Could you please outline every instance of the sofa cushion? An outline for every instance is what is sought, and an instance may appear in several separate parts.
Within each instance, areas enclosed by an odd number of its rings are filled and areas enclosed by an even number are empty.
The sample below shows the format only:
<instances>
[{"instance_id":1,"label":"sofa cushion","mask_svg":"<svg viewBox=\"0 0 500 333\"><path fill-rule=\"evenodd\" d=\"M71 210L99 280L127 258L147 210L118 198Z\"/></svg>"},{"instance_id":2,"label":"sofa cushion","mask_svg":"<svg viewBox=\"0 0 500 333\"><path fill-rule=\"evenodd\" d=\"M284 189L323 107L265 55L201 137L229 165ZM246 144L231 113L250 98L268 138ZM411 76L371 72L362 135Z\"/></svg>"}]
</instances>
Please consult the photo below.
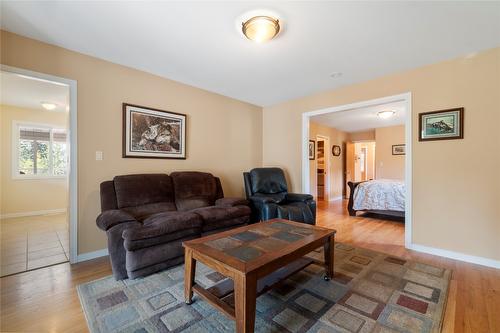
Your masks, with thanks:
<instances>
[{"instance_id":1,"label":"sofa cushion","mask_svg":"<svg viewBox=\"0 0 500 333\"><path fill-rule=\"evenodd\" d=\"M247 216L242 216L242 217L221 221L222 222L216 225L206 225L202 231L201 237L207 236L213 234L222 232L230 230L239 227L247 225L250 221L250 218Z\"/></svg>"},{"instance_id":2,"label":"sofa cushion","mask_svg":"<svg viewBox=\"0 0 500 333\"><path fill-rule=\"evenodd\" d=\"M157 237L161 235L171 234L186 229L200 229L202 225L202 220L200 216L194 213L188 212L175 212L165 212L154 214L143 220L143 227L124 231L123 236L124 240L139 240L141 239Z\"/></svg>"},{"instance_id":3,"label":"sofa cushion","mask_svg":"<svg viewBox=\"0 0 500 333\"><path fill-rule=\"evenodd\" d=\"M216 199L215 205L217 206L226 207L230 207L242 205L249 205L249 204L248 200L241 198L233 198L230 197L226 198L221 198L217 200Z\"/></svg>"},{"instance_id":4,"label":"sofa cushion","mask_svg":"<svg viewBox=\"0 0 500 333\"><path fill-rule=\"evenodd\" d=\"M174 202L174 193L171 178L165 174L138 174L136 175L127 175L114 177L114 184L118 208L131 207L160 202Z\"/></svg>"},{"instance_id":5,"label":"sofa cushion","mask_svg":"<svg viewBox=\"0 0 500 333\"><path fill-rule=\"evenodd\" d=\"M159 203L154 203L141 205L133 207L128 207L121 209L121 210L126 212L135 217L138 221L142 221L151 216L158 213L167 212L172 211L170 212L175 212L176 208L174 202L157 202Z\"/></svg>"},{"instance_id":6,"label":"sofa cushion","mask_svg":"<svg viewBox=\"0 0 500 333\"><path fill-rule=\"evenodd\" d=\"M164 234L160 234L156 237L146 238L132 239L135 237L140 235L140 233L135 235L127 235L131 237L129 237L124 240L124 246L127 251L134 251L148 247L159 245L171 242L180 239L188 237L193 237L198 238L201 234L201 230L200 226L195 228L185 229L170 233Z\"/></svg>"},{"instance_id":7,"label":"sofa cushion","mask_svg":"<svg viewBox=\"0 0 500 333\"><path fill-rule=\"evenodd\" d=\"M213 222L208 222L203 224L202 231L202 236L213 233L231 229L245 225L249 223L250 219L249 215L244 215L246 216L242 216L225 220L221 220Z\"/></svg>"},{"instance_id":8,"label":"sofa cushion","mask_svg":"<svg viewBox=\"0 0 500 333\"><path fill-rule=\"evenodd\" d=\"M223 227L232 225L231 220L240 218L241 217L249 217L251 210L248 206L241 205L243 206L225 207L216 206L200 208L191 211L197 214L202 218L203 222L203 226L202 230L205 231L216 229ZM235 224L240 224L243 223L239 221Z\"/></svg>"},{"instance_id":9,"label":"sofa cushion","mask_svg":"<svg viewBox=\"0 0 500 333\"><path fill-rule=\"evenodd\" d=\"M202 207L213 206L217 197L218 192L216 179L212 174L200 172L175 172L170 174L175 192L175 203L178 211L186 211Z\"/></svg>"}]
</instances>

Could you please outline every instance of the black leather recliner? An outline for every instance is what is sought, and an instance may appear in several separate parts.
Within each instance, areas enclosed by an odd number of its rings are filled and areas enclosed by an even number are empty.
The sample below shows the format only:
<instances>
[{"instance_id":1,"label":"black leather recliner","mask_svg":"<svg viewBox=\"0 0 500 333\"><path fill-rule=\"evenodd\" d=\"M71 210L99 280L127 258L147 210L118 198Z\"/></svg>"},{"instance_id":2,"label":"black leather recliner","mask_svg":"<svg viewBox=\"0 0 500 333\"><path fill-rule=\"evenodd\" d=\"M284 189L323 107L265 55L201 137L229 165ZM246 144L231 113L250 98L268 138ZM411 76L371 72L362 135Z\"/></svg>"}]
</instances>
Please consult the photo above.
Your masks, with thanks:
<instances>
[{"instance_id":1,"label":"black leather recliner","mask_svg":"<svg viewBox=\"0 0 500 333\"><path fill-rule=\"evenodd\" d=\"M283 170L279 168L256 168L244 173L245 190L247 199L251 202L252 210L252 218L253 222L269 220L275 218L281 218L314 225L316 220L316 204L312 195L304 194L288 193L287 185Z\"/></svg>"}]
</instances>

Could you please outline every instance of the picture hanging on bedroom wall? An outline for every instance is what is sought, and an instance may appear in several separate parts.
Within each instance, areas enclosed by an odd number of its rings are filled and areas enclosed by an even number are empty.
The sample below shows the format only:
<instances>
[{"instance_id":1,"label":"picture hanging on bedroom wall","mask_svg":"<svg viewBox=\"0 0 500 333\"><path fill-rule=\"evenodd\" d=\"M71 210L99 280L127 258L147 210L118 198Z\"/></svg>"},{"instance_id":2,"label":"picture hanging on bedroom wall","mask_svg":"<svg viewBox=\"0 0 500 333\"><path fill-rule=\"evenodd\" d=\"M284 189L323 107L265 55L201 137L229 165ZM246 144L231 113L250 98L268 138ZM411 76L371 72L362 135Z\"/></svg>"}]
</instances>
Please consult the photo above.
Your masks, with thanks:
<instances>
[{"instance_id":1,"label":"picture hanging on bedroom wall","mask_svg":"<svg viewBox=\"0 0 500 333\"><path fill-rule=\"evenodd\" d=\"M162 110L135 105L123 103L123 157L128 158L153 158L182 159L186 159L186 115Z\"/></svg>"},{"instance_id":2,"label":"picture hanging on bedroom wall","mask_svg":"<svg viewBox=\"0 0 500 333\"><path fill-rule=\"evenodd\" d=\"M419 115L419 141L447 140L454 139L462 139L464 134L464 107L444 110L421 113Z\"/></svg>"},{"instance_id":3,"label":"picture hanging on bedroom wall","mask_svg":"<svg viewBox=\"0 0 500 333\"><path fill-rule=\"evenodd\" d=\"M309 151L309 160L314 160L315 158L315 152L316 150L315 145L315 141L313 140L309 140L308 153Z\"/></svg>"},{"instance_id":4,"label":"picture hanging on bedroom wall","mask_svg":"<svg viewBox=\"0 0 500 333\"><path fill-rule=\"evenodd\" d=\"M332 148L332 155L335 156L340 156L341 152L341 147L337 145L333 145Z\"/></svg>"},{"instance_id":5,"label":"picture hanging on bedroom wall","mask_svg":"<svg viewBox=\"0 0 500 333\"><path fill-rule=\"evenodd\" d=\"M406 151L405 144L400 144L396 145L392 145L392 155L405 155Z\"/></svg>"}]
</instances>

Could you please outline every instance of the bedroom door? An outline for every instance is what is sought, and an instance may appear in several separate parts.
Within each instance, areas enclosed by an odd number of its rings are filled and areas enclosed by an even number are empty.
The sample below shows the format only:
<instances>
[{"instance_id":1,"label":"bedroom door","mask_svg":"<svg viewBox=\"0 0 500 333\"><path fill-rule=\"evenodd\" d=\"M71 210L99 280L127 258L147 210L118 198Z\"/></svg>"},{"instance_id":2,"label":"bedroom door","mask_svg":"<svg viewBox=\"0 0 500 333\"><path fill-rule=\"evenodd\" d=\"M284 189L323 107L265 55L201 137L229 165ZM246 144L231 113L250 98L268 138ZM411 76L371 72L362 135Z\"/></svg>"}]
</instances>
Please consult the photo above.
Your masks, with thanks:
<instances>
[{"instance_id":1,"label":"bedroom door","mask_svg":"<svg viewBox=\"0 0 500 333\"><path fill-rule=\"evenodd\" d=\"M355 148L354 143L350 142L346 143L346 161L345 180L346 184L345 189L346 187L346 198L349 198L350 194L350 189L348 185L347 187L347 182L352 181L354 180L355 164Z\"/></svg>"}]
</instances>

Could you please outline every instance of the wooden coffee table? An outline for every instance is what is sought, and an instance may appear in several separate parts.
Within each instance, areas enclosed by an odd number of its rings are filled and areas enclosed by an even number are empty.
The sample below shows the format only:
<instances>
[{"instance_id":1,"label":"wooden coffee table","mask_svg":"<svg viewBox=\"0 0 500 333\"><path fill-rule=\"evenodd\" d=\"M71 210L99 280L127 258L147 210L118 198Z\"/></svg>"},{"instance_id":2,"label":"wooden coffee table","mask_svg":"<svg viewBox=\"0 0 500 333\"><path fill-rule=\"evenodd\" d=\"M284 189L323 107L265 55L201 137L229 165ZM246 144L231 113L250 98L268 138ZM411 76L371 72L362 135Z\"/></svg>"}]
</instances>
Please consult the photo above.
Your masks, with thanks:
<instances>
[{"instance_id":1,"label":"wooden coffee table","mask_svg":"<svg viewBox=\"0 0 500 333\"><path fill-rule=\"evenodd\" d=\"M270 289L291 275L301 270L313 262L313 259L303 257L319 247L324 245L326 275L325 279L333 278L334 268L334 242L335 230L279 219L254 224L184 242L185 252L185 302L191 305L193 291L226 315L235 320L237 332L253 332L255 324L256 298ZM195 273L197 260L229 278L210 288L206 289L195 283Z\"/></svg>"}]
</instances>

